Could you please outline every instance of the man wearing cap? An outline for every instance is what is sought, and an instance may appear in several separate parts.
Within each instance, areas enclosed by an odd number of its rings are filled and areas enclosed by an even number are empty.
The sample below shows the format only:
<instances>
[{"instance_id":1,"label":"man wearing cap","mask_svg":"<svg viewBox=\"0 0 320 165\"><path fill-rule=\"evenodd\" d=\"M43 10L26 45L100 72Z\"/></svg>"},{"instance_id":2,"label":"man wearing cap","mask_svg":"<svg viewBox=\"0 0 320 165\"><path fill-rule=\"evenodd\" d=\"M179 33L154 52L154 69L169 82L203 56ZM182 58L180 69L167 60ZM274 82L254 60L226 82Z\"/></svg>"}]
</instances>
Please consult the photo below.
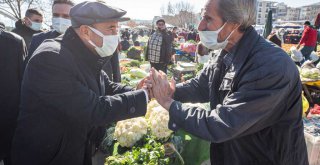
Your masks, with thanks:
<instances>
[{"instance_id":1,"label":"man wearing cap","mask_svg":"<svg viewBox=\"0 0 320 165\"><path fill-rule=\"evenodd\" d=\"M17 123L17 127L13 141L12 154L13 165L44 165L48 164L53 165L90 165L92 153L98 147L93 145L98 143L89 139L94 139L98 129L112 122L145 115L148 96L143 81L138 85L137 90L111 82L105 72L100 70L107 58L116 50L118 43L118 22L128 20L128 18L122 17L127 13L120 9L106 5L100 2L88 2L86 1L73 7L70 12L72 27L68 28L64 35L54 39L44 41L34 53L27 66L25 72L22 85L21 107Z\"/></svg>"}]
</instances>

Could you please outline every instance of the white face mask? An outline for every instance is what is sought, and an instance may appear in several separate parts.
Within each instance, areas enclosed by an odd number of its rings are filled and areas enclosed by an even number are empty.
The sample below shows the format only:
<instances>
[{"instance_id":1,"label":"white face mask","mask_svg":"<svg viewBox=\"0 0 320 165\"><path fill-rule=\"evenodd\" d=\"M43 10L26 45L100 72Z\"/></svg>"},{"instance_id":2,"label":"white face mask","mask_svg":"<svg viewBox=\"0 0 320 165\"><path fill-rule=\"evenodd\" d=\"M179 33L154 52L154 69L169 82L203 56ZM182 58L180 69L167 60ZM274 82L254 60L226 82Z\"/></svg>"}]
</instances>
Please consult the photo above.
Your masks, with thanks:
<instances>
[{"instance_id":1,"label":"white face mask","mask_svg":"<svg viewBox=\"0 0 320 165\"><path fill-rule=\"evenodd\" d=\"M28 18L31 23L31 24L30 28L35 31L39 31L41 29L42 25L42 23L39 23L31 21L32 20Z\"/></svg>"},{"instance_id":2,"label":"white face mask","mask_svg":"<svg viewBox=\"0 0 320 165\"><path fill-rule=\"evenodd\" d=\"M90 40L88 41L91 45L95 47L96 52L102 57L112 56L118 46L119 42L119 36L117 35L105 35L99 31L94 28L93 28L89 26L90 29L96 34L103 38L103 42L102 47L99 47Z\"/></svg>"},{"instance_id":3,"label":"white face mask","mask_svg":"<svg viewBox=\"0 0 320 165\"><path fill-rule=\"evenodd\" d=\"M200 39L202 44L209 49L216 50L223 49L227 46L228 42L228 40L236 29L233 30L230 34L225 40L225 41L219 43L218 40L218 36L219 34L222 30L226 24L226 22L221 28L215 31L199 31L199 33Z\"/></svg>"},{"instance_id":4,"label":"white face mask","mask_svg":"<svg viewBox=\"0 0 320 165\"><path fill-rule=\"evenodd\" d=\"M71 20L69 19L67 19L59 17L53 17L52 20L52 25L53 29L60 33L60 34L64 34L67 29L71 26Z\"/></svg>"}]
</instances>

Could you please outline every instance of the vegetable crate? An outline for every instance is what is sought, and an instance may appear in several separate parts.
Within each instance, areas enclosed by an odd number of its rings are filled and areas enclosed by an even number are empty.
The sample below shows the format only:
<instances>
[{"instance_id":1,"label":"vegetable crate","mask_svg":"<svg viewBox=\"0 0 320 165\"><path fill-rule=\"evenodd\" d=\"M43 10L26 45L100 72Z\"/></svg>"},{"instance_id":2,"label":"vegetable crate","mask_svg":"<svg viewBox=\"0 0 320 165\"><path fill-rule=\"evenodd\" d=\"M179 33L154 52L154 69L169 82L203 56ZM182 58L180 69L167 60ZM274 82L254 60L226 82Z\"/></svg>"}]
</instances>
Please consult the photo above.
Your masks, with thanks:
<instances>
[{"instance_id":1,"label":"vegetable crate","mask_svg":"<svg viewBox=\"0 0 320 165\"><path fill-rule=\"evenodd\" d=\"M305 138L307 146L308 156L309 161L309 165L319 165L320 163L320 137L316 137L312 135L309 133L305 132Z\"/></svg>"}]
</instances>

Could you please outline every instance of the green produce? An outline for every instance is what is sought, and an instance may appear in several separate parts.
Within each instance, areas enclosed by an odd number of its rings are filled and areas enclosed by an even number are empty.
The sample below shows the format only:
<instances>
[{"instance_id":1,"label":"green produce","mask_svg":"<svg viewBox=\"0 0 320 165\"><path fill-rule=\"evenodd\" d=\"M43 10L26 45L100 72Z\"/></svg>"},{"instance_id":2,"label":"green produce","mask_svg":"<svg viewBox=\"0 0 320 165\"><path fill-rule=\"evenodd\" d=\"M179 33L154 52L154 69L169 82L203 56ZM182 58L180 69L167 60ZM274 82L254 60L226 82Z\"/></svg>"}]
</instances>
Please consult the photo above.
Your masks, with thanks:
<instances>
[{"instance_id":1,"label":"green produce","mask_svg":"<svg viewBox=\"0 0 320 165\"><path fill-rule=\"evenodd\" d=\"M144 78L148 76L148 74L143 70L139 68L133 68L135 69L131 69L129 73L132 77L139 78Z\"/></svg>"},{"instance_id":2,"label":"green produce","mask_svg":"<svg viewBox=\"0 0 320 165\"><path fill-rule=\"evenodd\" d=\"M146 136L142 141L140 141L142 145L135 147L121 155L118 153L113 153L116 155L111 156L106 159L106 161L105 165L168 165L170 161L170 160L167 156L166 158L165 152L164 145L161 143L155 140L156 139L150 136ZM114 146L118 147L120 146L116 145Z\"/></svg>"},{"instance_id":3,"label":"green produce","mask_svg":"<svg viewBox=\"0 0 320 165\"><path fill-rule=\"evenodd\" d=\"M140 50L133 46L134 47L130 47L128 51L127 56L128 58L137 60L141 61L142 60L141 57L142 50Z\"/></svg>"}]
</instances>

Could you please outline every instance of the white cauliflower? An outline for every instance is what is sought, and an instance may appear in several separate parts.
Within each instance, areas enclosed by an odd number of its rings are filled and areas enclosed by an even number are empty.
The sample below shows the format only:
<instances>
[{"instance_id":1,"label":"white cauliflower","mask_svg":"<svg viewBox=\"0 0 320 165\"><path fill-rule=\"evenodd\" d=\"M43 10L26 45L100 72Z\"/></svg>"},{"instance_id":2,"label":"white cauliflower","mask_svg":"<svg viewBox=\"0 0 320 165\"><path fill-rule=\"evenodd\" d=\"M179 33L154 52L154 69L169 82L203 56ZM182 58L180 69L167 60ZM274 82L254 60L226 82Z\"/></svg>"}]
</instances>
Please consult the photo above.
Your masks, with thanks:
<instances>
[{"instance_id":1,"label":"white cauliflower","mask_svg":"<svg viewBox=\"0 0 320 165\"><path fill-rule=\"evenodd\" d=\"M114 136L119 143L121 147L131 147L138 141L146 134L148 129L147 126L148 126L147 121L144 117L138 117L140 118L135 118L121 121L117 122L115 129L115 131Z\"/></svg>"},{"instance_id":2,"label":"white cauliflower","mask_svg":"<svg viewBox=\"0 0 320 165\"><path fill-rule=\"evenodd\" d=\"M149 119L151 113L153 109L154 108L160 106L160 104L155 100L153 100L149 102L147 106L147 111L145 116L147 120L148 119Z\"/></svg>"},{"instance_id":3,"label":"white cauliflower","mask_svg":"<svg viewBox=\"0 0 320 165\"><path fill-rule=\"evenodd\" d=\"M168 138L172 133L172 132L168 127L169 119L169 115L168 111L161 107L162 106L158 106L151 109L150 110L150 115L148 121L150 126L151 134L152 135L156 137L158 139Z\"/></svg>"}]
</instances>

